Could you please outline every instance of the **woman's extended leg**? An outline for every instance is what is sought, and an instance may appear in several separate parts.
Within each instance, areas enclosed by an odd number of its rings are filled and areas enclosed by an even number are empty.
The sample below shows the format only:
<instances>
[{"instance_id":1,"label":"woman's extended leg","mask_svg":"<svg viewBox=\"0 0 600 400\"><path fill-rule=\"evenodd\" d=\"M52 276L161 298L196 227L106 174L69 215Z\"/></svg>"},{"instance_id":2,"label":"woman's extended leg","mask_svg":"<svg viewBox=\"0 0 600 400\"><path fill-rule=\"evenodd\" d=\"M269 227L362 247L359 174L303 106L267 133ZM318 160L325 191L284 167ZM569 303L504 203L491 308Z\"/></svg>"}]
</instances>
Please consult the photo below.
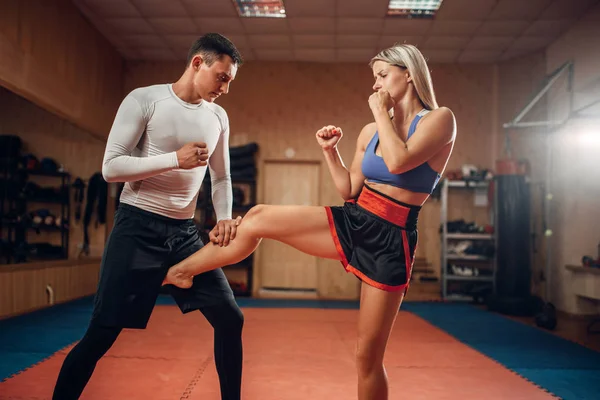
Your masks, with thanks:
<instances>
[{"instance_id":1,"label":"woman's extended leg","mask_svg":"<svg viewBox=\"0 0 600 400\"><path fill-rule=\"evenodd\" d=\"M319 257L341 260L331 235L326 211L324 207L307 206L257 205L248 212L237 229L235 239L230 242L228 246L223 247L210 243L189 257L169 269L164 284L171 284L183 288L191 287L193 276L214 269L239 262L252 253L257 247L263 238L273 239L289 245L305 253Z\"/></svg>"},{"instance_id":2,"label":"woman's extended leg","mask_svg":"<svg viewBox=\"0 0 600 400\"><path fill-rule=\"evenodd\" d=\"M358 329L358 336L356 352L356 358L358 377L358 400L388 400L388 390L387 375L383 363L384 355L388 340L403 298L404 291L389 292L378 289L362 282Z\"/></svg>"}]
</instances>

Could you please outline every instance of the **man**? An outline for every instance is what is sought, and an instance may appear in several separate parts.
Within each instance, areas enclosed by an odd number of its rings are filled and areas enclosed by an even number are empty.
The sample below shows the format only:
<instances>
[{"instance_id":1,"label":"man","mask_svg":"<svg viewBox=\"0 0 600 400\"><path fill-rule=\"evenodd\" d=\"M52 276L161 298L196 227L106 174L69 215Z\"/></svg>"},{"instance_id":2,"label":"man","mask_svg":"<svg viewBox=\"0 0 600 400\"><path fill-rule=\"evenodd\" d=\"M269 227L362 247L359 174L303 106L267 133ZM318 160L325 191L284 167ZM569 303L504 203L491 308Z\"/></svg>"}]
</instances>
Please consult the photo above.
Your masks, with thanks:
<instances>
[{"instance_id":1,"label":"man","mask_svg":"<svg viewBox=\"0 0 600 400\"><path fill-rule=\"evenodd\" d=\"M125 182L114 224L103 254L100 278L91 321L85 335L66 357L57 380L53 400L67 400L79 398L101 357L109 350L123 328L145 329L168 268L200 249L203 245L193 220L198 193L207 169L211 177L213 202L218 222L209 235L212 242L224 246L234 238L239 219L231 220L232 192L229 168L229 122L225 110L212 102L221 95L228 93L229 86L243 60L233 43L219 34L205 34L194 43L189 51L186 70L175 84L161 84L135 89L126 96L119 108L108 138L102 171L107 182ZM236 400L240 398L242 362L242 338L243 316L222 270L216 270L196 277L192 288L183 290L172 286L167 286L182 312L200 310L214 328L214 354L223 400Z\"/></svg>"}]
</instances>

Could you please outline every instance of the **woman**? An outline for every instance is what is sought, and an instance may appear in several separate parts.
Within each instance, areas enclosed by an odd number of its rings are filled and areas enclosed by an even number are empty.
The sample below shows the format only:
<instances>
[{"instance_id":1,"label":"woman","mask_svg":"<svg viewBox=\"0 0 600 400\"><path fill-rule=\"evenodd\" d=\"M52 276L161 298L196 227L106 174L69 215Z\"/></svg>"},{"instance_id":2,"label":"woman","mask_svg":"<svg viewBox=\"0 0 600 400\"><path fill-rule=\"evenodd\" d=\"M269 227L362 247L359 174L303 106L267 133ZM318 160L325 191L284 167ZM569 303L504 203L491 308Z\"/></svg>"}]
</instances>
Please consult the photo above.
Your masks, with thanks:
<instances>
[{"instance_id":1,"label":"woman","mask_svg":"<svg viewBox=\"0 0 600 400\"><path fill-rule=\"evenodd\" d=\"M334 207L259 205L250 210L236 229L234 241L222 243L223 232L210 239L218 245L207 246L169 270L164 282L184 288L192 285L192 276L220 267L241 261L255 250L262 238L274 239L314 256L339 260L347 270L362 280L357 350L358 400L388 399L387 378L383 362L387 341L409 282L417 240L417 217L421 207L433 190L445 168L453 148L456 132L454 116L448 108L438 107L426 62L417 47L402 44L382 51L369 62L375 77L374 92L368 100L375 121L365 126L358 137L355 157L348 171L336 150L343 131L335 126L325 126L316 133L337 190L345 201L344 206Z\"/></svg>"}]
</instances>

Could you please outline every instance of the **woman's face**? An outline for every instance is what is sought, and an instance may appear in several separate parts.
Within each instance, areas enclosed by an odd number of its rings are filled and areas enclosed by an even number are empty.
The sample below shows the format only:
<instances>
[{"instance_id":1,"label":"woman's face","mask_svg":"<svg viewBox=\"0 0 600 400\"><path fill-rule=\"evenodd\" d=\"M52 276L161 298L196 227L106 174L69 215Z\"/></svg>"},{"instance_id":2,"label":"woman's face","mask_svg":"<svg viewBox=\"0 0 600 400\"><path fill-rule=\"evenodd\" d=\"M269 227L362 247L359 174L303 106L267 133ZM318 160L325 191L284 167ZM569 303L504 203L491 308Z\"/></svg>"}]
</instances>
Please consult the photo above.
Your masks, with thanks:
<instances>
[{"instance_id":1,"label":"woman's face","mask_svg":"<svg viewBox=\"0 0 600 400\"><path fill-rule=\"evenodd\" d=\"M377 60L372 67L375 79L375 83L372 89L376 92L383 89L388 92L393 99L397 101L403 97L408 87L408 84L411 80L406 68L399 67L388 63L384 61Z\"/></svg>"}]
</instances>

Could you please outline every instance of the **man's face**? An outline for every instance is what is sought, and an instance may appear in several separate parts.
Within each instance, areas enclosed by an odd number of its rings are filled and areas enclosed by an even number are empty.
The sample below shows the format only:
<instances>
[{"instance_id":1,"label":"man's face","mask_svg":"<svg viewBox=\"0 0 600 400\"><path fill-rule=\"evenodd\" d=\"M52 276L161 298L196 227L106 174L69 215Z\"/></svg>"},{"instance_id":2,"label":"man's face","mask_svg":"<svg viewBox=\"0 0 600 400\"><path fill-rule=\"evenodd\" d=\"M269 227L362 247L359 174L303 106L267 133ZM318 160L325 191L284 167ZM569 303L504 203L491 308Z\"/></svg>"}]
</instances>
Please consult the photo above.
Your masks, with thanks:
<instances>
[{"instance_id":1,"label":"man's face","mask_svg":"<svg viewBox=\"0 0 600 400\"><path fill-rule=\"evenodd\" d=\"M216 59L210 66L203 60L201 55L196 55L192 61L192 64L195 69L194 80L194 87L197 94L204 100L211 102L215 101L221 94L228 94L230 84L235 78L238 67L231 57L224 55L220 59Z\"/></svg>"}]
</instances>

